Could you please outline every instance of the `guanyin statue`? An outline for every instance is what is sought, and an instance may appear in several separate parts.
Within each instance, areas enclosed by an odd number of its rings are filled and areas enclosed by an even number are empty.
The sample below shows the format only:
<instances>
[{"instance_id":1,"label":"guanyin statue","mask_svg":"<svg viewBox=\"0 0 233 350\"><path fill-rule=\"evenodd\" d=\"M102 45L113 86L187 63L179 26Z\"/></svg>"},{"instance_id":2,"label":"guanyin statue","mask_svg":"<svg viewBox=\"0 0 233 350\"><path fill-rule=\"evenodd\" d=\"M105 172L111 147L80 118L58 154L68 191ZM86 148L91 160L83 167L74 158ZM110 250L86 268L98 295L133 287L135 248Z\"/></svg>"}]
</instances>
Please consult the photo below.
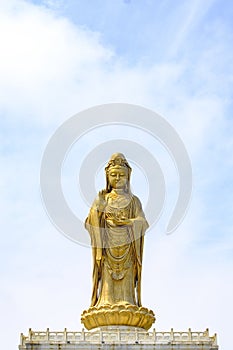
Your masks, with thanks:
<instances>
[{"instance_id":1,"label":"guanyin statue","mask_svg":"<svg viewBox=\"0 0 233 350\"><path fill-rule=\"evenodd\" d=\"M91 303L91 307L82 314L82 323L89 329L101 326L114 325L124 325L144 328L146 329L150 328L155 319L152 311L141 306L141 277L143 250L144 235L148 225L143 212L140 200L131 192L130 185L131 168L123 154L117 153L112 155L105 169L106 175L106 189L100 191L91 208L85 223L85 227L90 233L93 257L93 287Z\"/></svg>"}]
</instances>

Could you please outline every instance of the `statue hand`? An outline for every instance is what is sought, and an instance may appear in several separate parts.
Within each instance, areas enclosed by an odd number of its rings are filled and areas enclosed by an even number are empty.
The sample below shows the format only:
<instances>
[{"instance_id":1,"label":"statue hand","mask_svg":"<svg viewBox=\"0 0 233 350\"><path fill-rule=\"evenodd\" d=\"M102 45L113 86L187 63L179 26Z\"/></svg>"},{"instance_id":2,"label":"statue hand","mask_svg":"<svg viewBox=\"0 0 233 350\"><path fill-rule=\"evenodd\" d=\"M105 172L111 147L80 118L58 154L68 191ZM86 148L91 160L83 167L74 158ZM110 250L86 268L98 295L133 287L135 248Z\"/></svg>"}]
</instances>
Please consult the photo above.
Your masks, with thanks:
<instances>
[{"instance_id":1,"label":"statue hand","mask_svg":"<svg viewBox=\"0 0 233 350\"><path fill-rule=\"evenodd\" d=\"M105 193L105 191L103 190L99 192L98 199L98 210L102 212L103 212L106 206Z\"/></svg>"},{"instance_id":2,"label":"statue hand","mask_svg":"<svg viewBox=\"0 0 233 350\"><path fill-rule=\"evenodd\" d=\"M115 225L120 226L132 226L132 220L128 219L113 219L113 223L114 221Z\"/></svg>"}]
</instances>

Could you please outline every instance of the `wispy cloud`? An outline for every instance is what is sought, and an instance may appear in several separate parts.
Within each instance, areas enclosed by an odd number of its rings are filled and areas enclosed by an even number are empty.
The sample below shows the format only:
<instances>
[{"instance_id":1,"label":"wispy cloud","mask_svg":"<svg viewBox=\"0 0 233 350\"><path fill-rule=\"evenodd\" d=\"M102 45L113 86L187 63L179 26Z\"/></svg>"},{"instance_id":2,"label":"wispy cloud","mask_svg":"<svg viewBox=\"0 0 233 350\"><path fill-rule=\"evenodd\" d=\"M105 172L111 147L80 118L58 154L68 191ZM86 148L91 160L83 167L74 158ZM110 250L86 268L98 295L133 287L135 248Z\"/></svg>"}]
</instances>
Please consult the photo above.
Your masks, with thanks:
<instances>
[{"instance_id":1,"label":"wispy cloud","mask_svg":"<svg viewBox=\"0 0 233 350\"><path fill-rule=\"evenodd\" d=\"M181 2L177 10L178 14L177 17L179 20L175 33L173 41L170 46L169 51L169 56L172 57L179 53L179 50L183 48L189 38L188 38L191 33L202 21L210 8L215 1L216 0L208 0L204 3L200 0L195 0L188 2Z\"/></svg>"}]
</instances>

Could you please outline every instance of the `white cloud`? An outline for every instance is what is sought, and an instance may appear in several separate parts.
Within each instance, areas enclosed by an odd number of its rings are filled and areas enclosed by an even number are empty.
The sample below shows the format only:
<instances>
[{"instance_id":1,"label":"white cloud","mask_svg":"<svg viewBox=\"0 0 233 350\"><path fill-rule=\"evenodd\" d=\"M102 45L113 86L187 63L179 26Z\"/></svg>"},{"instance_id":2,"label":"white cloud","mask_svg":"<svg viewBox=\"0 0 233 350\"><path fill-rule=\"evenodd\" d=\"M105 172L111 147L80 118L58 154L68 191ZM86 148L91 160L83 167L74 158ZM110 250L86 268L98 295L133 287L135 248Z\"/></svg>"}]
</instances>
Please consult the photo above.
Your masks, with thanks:
<instances>
[{"instance_id":1,"label":"white cloud","mask_svg":"<svg viewBox=\"0 0 233 350\"><path fill-rule=\"evenodd\" d=\"M17 10L13 3L11 8L1 14L0 29L1 53L1 66L0 68L1 80L0 88L2 92L2 108L6 108L10 112L22 117L21 110L31 115L35 118L49 118L48 111L50 112L50 105L60 101L59 107L68 103L70 98L65 94L74 95L74 88L77 92L75 97L78 105L80 103L78 91L81 85L85 84L85 75L95 73L110 59L111 54L110 50L104 48L99 42L98 34L78 28L71 24L68 20L54 16L53 13L48 10L21 2L21 8L18 3Z\"/></svg>"}]
</instances>

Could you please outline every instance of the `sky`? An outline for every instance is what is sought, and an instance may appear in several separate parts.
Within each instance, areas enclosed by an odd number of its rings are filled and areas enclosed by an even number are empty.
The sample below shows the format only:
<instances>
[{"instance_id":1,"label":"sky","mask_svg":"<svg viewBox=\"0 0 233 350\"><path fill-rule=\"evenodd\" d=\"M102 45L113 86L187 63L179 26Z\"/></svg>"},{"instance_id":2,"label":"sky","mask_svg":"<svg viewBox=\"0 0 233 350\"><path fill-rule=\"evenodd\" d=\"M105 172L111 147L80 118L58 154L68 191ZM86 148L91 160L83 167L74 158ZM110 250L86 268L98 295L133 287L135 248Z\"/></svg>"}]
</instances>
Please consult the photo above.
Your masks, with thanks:
<instances>
[{"instance_id":1,"label":"sky","mask_svg":"<svg viewBox=\"0 0 233 350\"><path fill-rule=\"evenodd\" d=\"M80 314L90 306L91 288L91 250L69 240L54 227L47 215L41 198L39 177L41 162L48 141L59 126L72 116L92 106L115 102L137 104L157 112L171 124L183 140L192 164L193 174L193 190L188 212L183 222L172 235L166 235L164 228L172 208L178 187L177 173L169 157L158 142L150 142L148 135L139 135L139 131L118 128L89 132L89 138L78 141L83 153L73 147L64 166L64 194L75 212L82 211L82 219L89 211L78 191L77 176L80 165L90 150L103 142L121 137L142 143L160 162L167 185L167 198L163 213L157 225L146 236L144 254L142 304L154 310L157 319L155 325L157 330L166 331L173 327L177 331L210 329L210 334L217 333L220 349L231 350L231 322L233 286L233 219L232 211L233 137L232 101L233 81L233 5L231 1L209 0L172 1L126 0L98 1L68 0L40 1L0 0L0 69L1 171L0 176L1 196L1 284L0 289L2 345L6 350L17 349L20 332L27 334L29 328L43 331L48 327L52 330L81 330ZM93 174L98 192L103 173ZM136 170L134 185L135 191L140 181L140 171ZM144 178L143 191L148 192Z\"/></svg>"}]
</instances>

